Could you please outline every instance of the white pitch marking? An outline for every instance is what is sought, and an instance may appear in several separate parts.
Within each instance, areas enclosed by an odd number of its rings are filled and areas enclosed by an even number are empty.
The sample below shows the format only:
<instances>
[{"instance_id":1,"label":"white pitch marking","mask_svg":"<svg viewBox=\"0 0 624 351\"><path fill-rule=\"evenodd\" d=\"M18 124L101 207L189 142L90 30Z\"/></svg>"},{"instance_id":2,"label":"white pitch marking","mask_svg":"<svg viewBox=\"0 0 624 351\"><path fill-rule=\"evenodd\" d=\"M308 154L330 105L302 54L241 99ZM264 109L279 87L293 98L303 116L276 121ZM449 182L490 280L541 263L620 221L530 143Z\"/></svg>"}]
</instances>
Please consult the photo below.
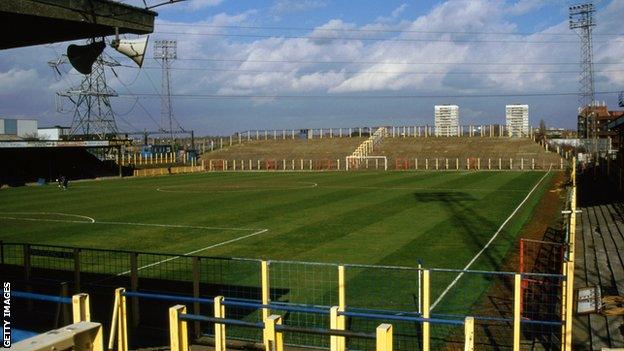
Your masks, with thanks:
<instances>
[{"instance_id":1,"label":"white pitch marking","mask_svg":"<svg viewBox=\"0 0 624 351\"><path fill-rule=\"evenodd\" d=\"M140 226L157 227L180 228L198 229L215 230L222 230L245 231L256 231L261 229L248 228L232 227L219 227L201 226L187 225L165 224L150 223L128 222L102 221L97 221L93 224L118 225Z\"/></svg>"},{"instance_id":2,"label":"white pitch marking","mask_svg":"<svg viewBox=\"0 0 624 351\"><path fill-rule=\"evenodd\" d=\"M165 224L149 223L127 222L99 221L87 216L67 214L38 212L40 213L29 212L23 214L54 214L78 217L88 219L88 221L68 220L57 219L35 218L22 217L0 216L0 219L14 220L19 221L55 222L67 223L90 224L115 225L138 226L158 227L177 228L199 229L210 230L221 230L244 231L257 231L262 229L252 228L228 227L217 227L201 226L185 225ZM14 211L10 214L16 214Z\"/></svg>"},{"instance_id":3,"label":"white pitch marking","mask_svg":"<svg viewBox=\"0 0 624 351\"><path fill-rule=\"evenodd\" d=\"M76 223L96 223L94 218L82 215L64 213L54 212L6 212L3 214L16 215L53 215L69 217L82 218L87 220L90 222L80 221L63 220L47 219L42 218L38 219L34 219L15 217L0 217L6 219L14 219L21 220L19 219L32 220L36 220L62 222L66 221Z\"/></svg>"},{"instance_id":4,"label":"white pitch marking","mask_svg":"<svg viewBox=\"0 0 624 351\"><path fill-rule=\"evenodd\" d=\"M195 254L199 252L207 250L228 244L234 242L241 240L264 233L268 231L268 229L263 229L253 233L232 239L222 242L208 246L203 248L188 252L178 256L176 256L153 263L139 267L137 270L141 270L155 266L177 259L181 257ZM117 274L117 276L125 275L130 273L132 271L126 271Z\"/></svg>"},{"instance_id":5,"label":"white pitch marking","mask_svg":"<svg viewBox=\"0 0 624 351\"><path fill-rule=\"evenodd\" d=\"M548 172L545 173L526 196L523 200L514 210L506 220L502 223L498 229L486 244L470 261L462 270L464 271L469 269L474 263L492 243L500 233L506 225L519 210L529 198L545 178L550 172L552 168L549 168ZM459 280L464 274L464 272L460 272L457 276L445 289L442 293L435 301L430 307L430 312L441 302L444 297L450 290Z\"/></svg>"},{"instance_id":6,"label":"white pitch marking","mask_svg":"<svg viewBox=\"0 0 624 351\"><path fill-rule=\"evenodd\" d=\"M318 187L318 184L313 182L296 182L303 184L310 184L307 186L296 186L286 185L282 186L278 185L248 186L232 186L224 185L220 188L219 186L214 186L208 189L202 190L193 190L192 188L188 190L180 189L174 189L182 187L177 185L156 188L156 192L171 193L211 193L234 192L255 192L259 191L282 190L289 190L308 189ZM166 189L168 188L175 188L173 189Z\"/></svg>"}]
</instances>

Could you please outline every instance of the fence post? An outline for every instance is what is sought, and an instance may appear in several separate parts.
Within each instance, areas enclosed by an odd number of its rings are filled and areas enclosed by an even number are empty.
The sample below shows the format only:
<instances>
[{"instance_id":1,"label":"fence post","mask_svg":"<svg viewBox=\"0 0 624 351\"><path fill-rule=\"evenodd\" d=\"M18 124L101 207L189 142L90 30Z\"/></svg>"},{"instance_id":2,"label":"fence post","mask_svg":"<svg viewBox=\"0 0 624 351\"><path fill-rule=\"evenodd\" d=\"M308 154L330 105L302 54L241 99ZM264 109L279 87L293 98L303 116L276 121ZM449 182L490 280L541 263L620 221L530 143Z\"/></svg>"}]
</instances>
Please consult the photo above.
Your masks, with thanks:
<instances>
[{"instance_id":1,"label":"fence post","mask_svg":"<svg viewBox=\"0 0 624 351\"><path fill-rule=\"evenodd\" d=\"M215 351L226 351L226 341L225 324L215 323L214 326ZM225 307L223 304L224 296L218 296L214 298L214 318L225 318Z\"/></svg>"},{"instance_id":2,"label":"fence post","mask_svg":"<svg viewBox=\"0 0 624 351\"><path fill-rule=\"evenodd\" d=\"M422 284L423 282L422 291L422 303L423 307L422 314L423 318L428 319L430 318L430 270L427 269L422 271ZM423 322L422 329L423 342L422 343L422 351L430 351L430 326L429 322Z\"/></svg>"},{"instance_id":3,"label":"fence post","mask_svg":"<svg viewBox=\"0 0 624 351\"><path fill-rule=\"evenodd\" d=\"M28 281L30 280L31 272L31 264L30 249L30 245L26 243L23 247L23 251L24 271L24 278L27 282Z\"/></svg>"},{"instance_id":4,"label":"fence post","mask_svg":"<svg viewBox=\"0 0 624 351\"><path fill-rule=\"evenodd\" d=\"M464 328L465 338L464 347L464 351L474 351L474 317L466 317L464 321Z\"/></svg>"},{"instance_id":5,"label":"fence post","mask_svg":"<svg viewBox=\"0 0 624 351\"><path fill-rule=\"evenodd\" d=\"M73 323L77 323L85 321L88 322L91 320L90 316L89 295L83 293L81 294L77 294L72 296L73 319Z\"/></svg>"},{"instance_id":6,"label":"fence post","mask_svg":"<svg viewBox=\"0 0 624 351\"><path fill-rule=\"evenodd\" d=\"M261 276L262 298L262 305L268 305L270 301L269 271L269 262L262 260L261 263ZM262 321L266 324L270 312L268 308L264 307L262 309ZM265 327L264 338L265 346L268 341L268 335Z\"/></svg>"},{"instance_id":7,"label":"fence post","mask_svg":"<svg viewBox=\"0 0 624 351\"><path fill-rule=\"evenodd\" d=\"M130 254L130 277L131 281L130 283L131 287L131 291L137 292L138 288L138 253L134 252ZM139 322L139 307L138 298L132 296L132 318L133 326L138 326Z\"/></svg>"},{"instance_id":8,"label":"fence post","mask_svg":"<svg viewBox=\"0 0 624 351\"><path fill-rule=\"evenodd\" d=\"M80 273L80 249L78 248L74 248L73 252L74 258L74 273L75 291L78 292L81 290Z\"/></svg>"},{"instance_id":9,"label":"fence post","mask_svg":"<svg viewBox=\"0 0 624 351\"><path fill-rule=\"evenodd\" d=\"M520 350L521 314L521 287L522 281L521 274L514 274L514 304L513 327L513 351L518 351Z\"/></svg>"},{"instance_id":10,"label":"fence post","mask_svg":"<svg viewBox=\"0 0 624 351\"><path fill-rule=\"evenodd\" d=\"M264 333L267 337L265 344L265 351L283 351L283 337L282 333L276 330L276 326L282 324L282 320L281 316L277 315L270 315L265 322Z\"/></svg>"},{"instance_id":11,"label":"fence post","mask_svg":"<svg viewBox=\"0 0 624 351\"><path fill-rule=\"evenodd\" d=\"M117 335L117 351L128 351L127 321L126 304L126 298L124 294L125 290L124 288L117 288L115 291L115 296L109 338L108 350L112 350L114 346L115 332Z\"/></svg>"},{"instance_id":12,"label":"fence post","mask_svg":"<svg viewBox=\"0 0 624 351\"><path fill-rule=\"evenodd\" d=\"M343 331L347 323L345 316L339 316L337 312L344 312L347 307L347 291L345 283L345 267L341 264L338 268L338 308L336 312L336 326ZM346 339L343 337L335 337L335 342L338 349L334 351L346 351Z\"/></svg>"},{"instance_id":13,"label":"fence post","mask_svg":"<svg viewBox=\"0 0 624 351\"><path fill-rule=\"evenodd\" d=\"M391 324L384 323L379 325L376 329L376 351L392 351L393 347L393 328Z\"/></svg>"},{"instance_id":14,"label":"fence post","mask_svg":"<svg viewBox=\"0 0 624 351\"><path fill-rule=\"evenodd\" d=\"M200 297L200 263L201 257L194 256L192 260L193 274L193 295L196 299ZM194 327L194 333L195 337L199 338L201 334L200 322L195 320ZM200 306L199 302L195 301L193 308L193 313L199 316L200 312Z\"/></svg>"},{"instance_id":15,"label":"fence post","mask_svg":"<svg viewBox=\"0 0 624 351\"><path fill-rule=\"evenodd\" d=\"M570 297L573 296L574 272L574 262L572 261L567 263L568 268L567 273L567 285L566 283L567 291L566 296L568 297L566 300L567 307L566 310L566 321L565 319L566 327L566 346L565 351L572 351L572 321L573 303L573 299Z\"/></svg>"},{"instance_id":16,"label":"fence post","mask_svg":"<svg viewBox=\"0 0 624 351\"><path fill-rule=\"evenodd\" d=\"M345 321L345 317L339 314L341 308L338 306L333 306L330 310L330 329L339 330L344 330L346 325ZM345 337L330 335L330 351L345 351Z\"/></svg>"},{"instance_id":17,"label":"fence post","mask_svg":"<svg viewBox=\"0 0 624 351\"><path fill-rule=\"evenodd\" d=\"M62 314L63 325L67 325L71 324L70 317L71 314L69 310L69 305L65 304L59 304L58 305L54 328L58 328L58 322ZM61 282L60 293L61 297L67 298L69 296L68 291L68 287L66 282Z\"/></svg>"},{"instance_id":18,"label":"fence post","mask_svg":"<svg viewBox=\"0 0 624 351\"><path fill-rule=\"evenodd\" d=\"M186 314L186 306L182 305L177 305L169 308L169 319L170 341L170 351L188 351L188 339L187 322L179 320L179 314L181 313Z\"/></svg>"}]
</instances>

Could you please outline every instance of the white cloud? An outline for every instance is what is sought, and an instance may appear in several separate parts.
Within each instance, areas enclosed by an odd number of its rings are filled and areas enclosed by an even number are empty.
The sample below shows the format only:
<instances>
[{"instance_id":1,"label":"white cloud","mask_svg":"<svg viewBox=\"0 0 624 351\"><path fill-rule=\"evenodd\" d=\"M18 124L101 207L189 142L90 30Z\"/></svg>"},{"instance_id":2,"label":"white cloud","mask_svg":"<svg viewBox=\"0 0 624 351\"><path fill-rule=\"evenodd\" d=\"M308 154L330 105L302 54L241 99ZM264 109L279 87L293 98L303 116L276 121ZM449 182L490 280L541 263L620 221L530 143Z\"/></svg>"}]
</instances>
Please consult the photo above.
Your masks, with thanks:
<instances>
[{"instance_id":1,"label":"white cloud","mask_svg":"<svg viewBox=\"0 0 624 351\"><path fill-rule=\"evenodd\" d=\"M191 10L197 10L205 8L217 6L224 2L224 0L189 0L187 4L186 5L187 8Z\"/></svg>"},{"instance_id":2,"label":"white cloud","mask_svg":"<svg viewBox=\"0 0 624 351\"><path fill-rule=\"evenodd\" d=\"M328 0L276 0L272 6L271 9L275 14L280 15L297 12L303 12L325 7L328 3Z\"/></svg>"},{"instance_id":3,"label":"white cloud","mask_svg":"<svg viewBox=\"0 0 624 351\"><path fill-rule=\"evenodd\" d=\"M548 5L548 2L543 0L519 0L508 7L506 11L511 15L523 15L541 8L544 6Z\"/></svg>"},{"instance_id":4,"label":"white cloud","mask_svg":"<svg viewBox=\"0 0 624 351\"><path fill-rule=\"evenodd\" d=\"M15 68L13 68L5 72L0 72L0 94L5 95L15 95L34 88L38 88L42 87L40 78L36 70L31 68L26 70Z\"/></svg>"},{"instance_id":5,"label":"white cloud","mask_svg":"<svg viewBox=\"0 0 624 351\"><path fill-rule=\"evenodd\" d=\"M536 9L534 1L524 0L513 3L479 0L451 0L440 4L418 17L410 20L405 19L405 5L399 6L386 17L361 24L350 23L335 17L309 31L284 34L305 38L287 38L278 34L270 38L235 38L217 35L228 33L233 29L213 26L258 25L259 20L266 20L266 13L251 11L235 14L219 13L189 26L166 26L179 23L158 19L157 30L193 33L207 33L216 35L186 35L177 37L179 60L175 62L172 74L174 94L271 95L331 95L370 94L423 95L509 93L577 91L578 85L577 65L531 65L532 62L576 62L579 56L579 45L575 36L549 36L548 33L571 33L564 15L559 22L533 35L509 34L474 34L483 32L512 33L518 30L512 14ZM43 98L53 101L53 91L60 88L63 82L55 82L45 62L54 56L49 48L40 47L29 51L5 51L0 58L0 96L0 101L6 106L13 104L15 99L7 97L17 86L24 91L21 95L49 94ZM200 115L213 106L248 106L292 112L304 104L262 98L249 102L245 100L198 100L176 99L174 109L178 116L195 114ZM614 0L597 13L596 34L620 32L624 1ZM595 62L621 62L624 55L624 38L595 36ZM622 64L596 65L597 90L618 89L624 84ZM153 93L160 88L160 70L146 68L132 88L133 92ZM117 72L128 81L138 73L135 69L120 67ZM321 113L313 108L327 108L323 103L297 113L303 116ZM356 111L362 103L337 100L332 106L353 104L350 111ZM112 74L108 79L118 92L127 93ZM303 1L308 9L326 6L326 2ZM558 110L575 107L554 105L543 106L541 111ZM470 106L475 116L481 119L479 101ZM158 100L146 105L158 116ZM358 29L390 29L404 32L357 31ZM402 112L389 104L386 115ZM533 43L529 41L572 41L572 43ZM508 65L464 65L470 63L508 63ZM146 67L156 67L155 61L147 60ZM156 90L145 76L146 72L152 77ZM552 71L573 71L569 74L559 74ZM189 58L204 58L213 60L185 60ZM430 100L421 100L423 105L432 104ZM256 109L245 113L256 115ZM123 104L120 111L130 108Z\"/></svg>"}]
</instances>

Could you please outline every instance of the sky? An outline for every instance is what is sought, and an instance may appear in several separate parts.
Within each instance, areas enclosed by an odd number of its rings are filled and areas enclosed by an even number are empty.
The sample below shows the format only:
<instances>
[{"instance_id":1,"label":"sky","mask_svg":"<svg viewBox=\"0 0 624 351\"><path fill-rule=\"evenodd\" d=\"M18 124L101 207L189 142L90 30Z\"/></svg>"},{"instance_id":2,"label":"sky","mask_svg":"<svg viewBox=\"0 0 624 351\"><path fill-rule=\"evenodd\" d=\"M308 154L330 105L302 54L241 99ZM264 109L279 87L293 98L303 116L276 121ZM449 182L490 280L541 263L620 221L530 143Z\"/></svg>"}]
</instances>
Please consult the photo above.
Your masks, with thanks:
<instances>
[{"instance_id":1,"label":"sky","mask_svg":"<svg viewBox=\"0 0 624 351\"><path fill-rule=\"evenodd\" d=\"M564 0L450 0L446 1L290 0L189 0L155 8L158 14L142 69L109 47L104 52L122 65L106 71L108 84L120 95L111 99L119 129L127 132L158 129L161 125L161 65L154 57L153 44L155 40L171 39L178 41L177 58L172 64L171 83L175 124L198 135L222 135L249 130L433 124L434 104L456 104L460 106L460 125L504 123L506 104L525 103L530 105L530 124L536 126L542 118L548 126L575 128L578 103L580 46L579 37L568 26L568 6L576 3ZM79 85L82 77L66 62L59 65L60 76L47 63L61 59L70 42L0 51L0 116L8 118L38 118L40 126L71 125L74 108L69 100L57 97L57 93ZM598 99L617 110L617 91L624 90L624 30L621 25L624 14L624 0L595 1L597 9L594 34L595 85ZM124 0L125 3L143 7L143 0ZM155 5L165 0L146 0L148 5Z\"/></svg>"}]
</instances>

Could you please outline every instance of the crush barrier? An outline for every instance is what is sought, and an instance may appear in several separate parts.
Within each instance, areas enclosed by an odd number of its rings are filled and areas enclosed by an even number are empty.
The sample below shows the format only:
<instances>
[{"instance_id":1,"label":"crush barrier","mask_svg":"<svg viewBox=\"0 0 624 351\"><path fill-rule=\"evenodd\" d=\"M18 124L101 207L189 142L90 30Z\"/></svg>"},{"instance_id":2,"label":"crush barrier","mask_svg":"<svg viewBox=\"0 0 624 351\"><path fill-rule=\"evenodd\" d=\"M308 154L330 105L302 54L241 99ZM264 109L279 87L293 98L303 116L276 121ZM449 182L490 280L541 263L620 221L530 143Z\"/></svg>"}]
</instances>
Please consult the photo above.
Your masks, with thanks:
<instances>
[{"instance_id":1,"label":"crush barrier","mask_svg":"<svg viewBox=\"0 0 624 351\"><path fill-rule=\"evenodd\" d=\"M331 350L345 350L348 337L349 348L372 349L371 345L358 339L373 339L375 334L369 334L379 322L393 326L398 323L408 323L422 331L420 338L416 344L422 345L422 350L429 350L432 343L429 325L440 325L463 329L464 336L462 342L465 350L474 350L474 317L459 319L426 318L415 315L408 311L404 312L342 308L338 306L309 306L286 303L274 303L264 304L260 301L232 299L227 299L222 296L210 298L195 298L187 296L157 294L141 292L131 292L119 287L115 294L115 305L113 309L113 321L117 320L112 327L108 347L113 350L116 336L119 351L127 351L128 340L126 313L126 298L135 298L208 305L212 305L213 316L204 316L196 313L180 319L193 322L195 329L206 330L199 325L214 324L214 333L209 333L215 344L217 350L225 349L225 325L235 328L254 329L264 329L262 334L254 341L263 342L268 348L267 341L271 341L270 334L267 330L276 310L282 312L285 316L278 316L281 324L278 331L289 332L283 339L285 344L313 347L327 347ZM319 315L324 322L313 326L302 326L292 323L292 313L310 313ZM188 326L181 327L177 322L171 322L175 316L169 308L171 335L183 333L184 337L174 337L178 345L188 344ZM259 320L240 319L232 316L232 311L238 308L250 309L265 315ZM387 342L389 348L407 349L405 343L405 336L400 329L396 329L396 338ZM302 334L317 342L303 345L297 342ZM372 329L358 329L360 323L356 321L364 321L373 325ZM186 306L176 305L175 310L180 314L186 314ZM240 333L230 332L235 340ZM329 340L322 336L330 336Z\"/></svg>"}]
</instances>

